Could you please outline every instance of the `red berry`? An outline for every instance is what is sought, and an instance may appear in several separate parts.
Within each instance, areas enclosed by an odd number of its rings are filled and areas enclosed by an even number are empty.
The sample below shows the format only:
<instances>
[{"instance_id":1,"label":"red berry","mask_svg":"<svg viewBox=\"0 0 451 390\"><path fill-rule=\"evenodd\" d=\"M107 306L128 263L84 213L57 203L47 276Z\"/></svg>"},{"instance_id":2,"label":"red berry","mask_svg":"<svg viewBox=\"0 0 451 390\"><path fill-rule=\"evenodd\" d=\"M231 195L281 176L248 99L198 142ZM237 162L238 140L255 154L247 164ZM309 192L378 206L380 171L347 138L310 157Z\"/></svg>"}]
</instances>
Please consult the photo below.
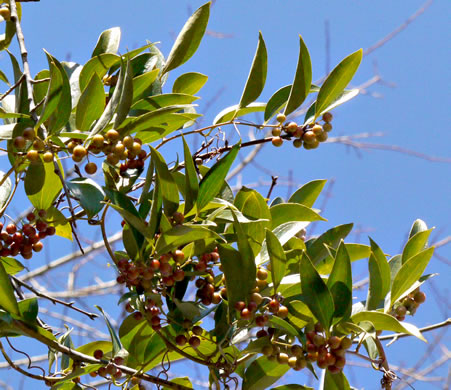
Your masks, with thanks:
<instances>
[{"instance_id":1,"label":"red berry","mask_svg":"<svg viewBox=\"0 0 451 390\"><path fill-rule=\"evenodd\" d=\"M17 229L16 225L11 223L6 226L6 232L11 235L14 235L12 234L16 233Z\"/></svg>"},{"instance_id":2,"label":"red berry","mask_svg":"<svg viewBox=\"0 0 451 390\"><path fill-rule=\"evenodd\" d=\"M198 348L201 342L201 341L197 336L193 336L189 338L189 343L192 348Z\"/></svg>"},{"instance_id":3,"label":"red berry","mask_svg":"<svg viewBox=\"0 0 451 390\"><path fill-rule=\"evenodd\" d=\"M184 346L187 342L187 340L186 336L182 335L177 335L179 336L176 336L175 340L176 344L180 346Z\"/></svg>"},{"instance_id":4,"label":"red berry","mask_svg":"<svg viewBox=\"0 0 451 390\"><path fill-rule=\"evenodd\" d=\"M103 356L103 351L99 349L98 349L96 350L95 350L93 354L94 358L99 359L101 359Z\"/></svg>"}]
</instances>

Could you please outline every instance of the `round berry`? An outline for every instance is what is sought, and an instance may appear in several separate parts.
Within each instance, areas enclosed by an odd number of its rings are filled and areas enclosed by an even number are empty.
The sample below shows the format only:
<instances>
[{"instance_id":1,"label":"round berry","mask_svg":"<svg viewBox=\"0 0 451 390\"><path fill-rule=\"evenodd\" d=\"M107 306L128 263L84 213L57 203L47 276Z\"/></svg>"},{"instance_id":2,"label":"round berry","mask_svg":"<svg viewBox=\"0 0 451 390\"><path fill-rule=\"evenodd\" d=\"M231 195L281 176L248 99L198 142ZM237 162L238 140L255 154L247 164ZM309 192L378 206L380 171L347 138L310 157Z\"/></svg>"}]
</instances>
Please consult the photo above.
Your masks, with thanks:
<instances>
[{"instance_id":1,"label":"round berry","mask_svg":"<svg viewBox=\"0 0 451 390\"><path fill-rule=\"evenodd\" d=\"M15 147L18 149L23 149L26 145L26 140L25 138L21 136L16 136L18 137L15 137L13 142Z\"/></svg>"},{"instance_id":2,"label":"round berry","mask_svg":"<svg viewBox=\"0 0 451 390\"><path fill-rule=\"evenodd\" d=\"M53 153L49 151L48 151L43 154L43 160L44 162L49 163L53 161Z\"/></svg>"},{"instance_id":3,"label":"round berry","mask_svg":"<svg viewBox=\"0 0 451 390\"><path fill-rule=\"evenodd\" d=\"M97 169L97 165L93 162L90 162L86 164L84 169L87 174L92 175L96 173Z\"/></svg>"},{"instance_id":4,"label":"round berry","mask_svg":"<svg viewBox=\"0 0 451 390\"><path fill-rule=\"evenodd\" d=\"M273 137L271 143L272 141L273 146L278 147L280 147L283 143L283 139L280 137Z\"/></svg>"},{"instance_id":5,"label":"round berry","mask_svg":"<svg viewBox=\"0 0 451 390\"><path fill-rule=\"evenodd\" d=\"M415 302L419 304L421 304L425 302L426 298L426 294L423 292L419 291L415 293L414 298Z\"/></svg>"},{"instance_id":6,"label":"round berry","mask_svg":"<svg viewBox=\"0 0 451 390\"><path fill-rule=\"evenodd\" d=\"M189 340L189 343L192 348L197 348L199 347L201 342L200 338L196 336L191 336Z\"/></svg>"},{"instance_id":7,"label":"round berry","mask_svg":"<svg viewBox=\"0 0 451 390\"><path fill-rule=\"evenodd\" d=\"M333 128L331 124L329 123L325 123L323 126L323 131L326 132L330 132L332 129Z\"/></svg>"},{"instance_id":8,"label":"round berry","mask_svg":"<svg viewBox=\"0 0 451 390\"><path fill-rule=\"evenodd\" d=\"M33 149L34 150L29 150L26 155L28 160L31 162L37 162L39 159L39 153L38 151Z\"/></svg>"},{"instance_id":9,"label":"round berry","mask_svg":"<svg viewBox=\"0 0 451 390\"><path fill-rule=\"evenodd\" d=\"M119 139L120 135L116 130L112 129L109 129L106 134L106 138L111 141L115 141Z\"/></svg>"},{"instance_id":10,"label":"round berry","mask_svg":"<svg viewBox=\"0 0 451 390\"><path fill-rule=\"evenodd\" d=\"M176 335L175 341L178 346L183 346L187 343L187 339L185 335L178 335L177 337Z\"/></svg>"},{"instance_id":11,"label":"round berry","mask_svg":"<svg viewBox=\"0 0 451 390\"><path fill-rule=\"evenodd\" d=\"M98 349L96 350L95 350L93 354L94 358L98 359L102 359L102 358L104 354L102 350Z\"/></svg>"},{"instance_id":12,"label":"round berry","mask_svg":"<svg viewBox=\"0 0 451 390\"><path fill-rule=\"evenodd\" d=\"M35 136L35 132L33 128L29 127L25 128L22 135L25 139L29 141L34 140Z\"/></svg>"},{"instance_id":13,"label":"round berry","mask_svg":"<svg viewBox=\"0 0 451 390\"><path fill-rule=\"evenodd\" d=\"M277 122L282 123L286 120L286 115L285 115L281 113L279 114L278 114L276 118Z\"/></svg>"}]
</instances>

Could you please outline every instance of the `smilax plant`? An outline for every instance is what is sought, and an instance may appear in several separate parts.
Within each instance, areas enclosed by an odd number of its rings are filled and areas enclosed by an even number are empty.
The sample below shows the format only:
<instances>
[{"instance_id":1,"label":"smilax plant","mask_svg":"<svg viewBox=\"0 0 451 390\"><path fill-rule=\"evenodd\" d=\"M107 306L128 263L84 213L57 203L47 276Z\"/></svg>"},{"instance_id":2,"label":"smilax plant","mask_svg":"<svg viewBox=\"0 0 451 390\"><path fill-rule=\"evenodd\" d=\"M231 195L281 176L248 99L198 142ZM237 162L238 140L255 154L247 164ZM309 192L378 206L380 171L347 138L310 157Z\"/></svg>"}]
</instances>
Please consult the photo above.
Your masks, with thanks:
<instances>
[{"instance_id":1,"label":"smilax plant","mask_svg":"<svg viewBox=\"0 0 451 390\"><path fill-rule=\"evenodd\" d=\"M266 102L256 102L263 89L267 74L267 50L261 32L249 75L238 104L222 110L208 127L197 126L196 96L209 77L197 72L183 73L169 87L166 82L169 72L188 61L200 44L209 20L210 2L197 9L183 27L166 59L153 42L119 55L120 29L114 28L102 32L87 64L60 61L45 51L49 67L31 76L21 24L21 5L15 1L2 1L0 12L6 29L0 44L11 61L14 78L8 90L1 95L1 145L10 163L0 182L0 338L29 337L49 347L49 371L37 376L15 366L0 343L0 350L13 368L56 389L79 389L91 375L123 389L141 389L145 381L166 389L192 389L190 379L148 374L154 368L166 374L168 363L186 358L208 370L211 388L267 389L290 370L309 370L320 379L322 389L351 389L343 372L348 354L366 354L375 369L381 371L382 385L388 389L396 378L378 336L383 330L407 334L424 339L417 327L403 320L412 317L426 298L420 287L431 275L422 275L434 251L426 245L431 231L420 219L414 222L402 253L389 258L371 238L367 245L344 242L353 224L338 225L315 237L306 239L310 222L325 220L313 206L326 182L318 179L302 186L287 200L266 198L257 191L244 187L234 194L225 180L241 149L266 142L278 146L291 140L295 148L314 149L327 139L332 127L333 109L357 96L358 90L346 88L361 63L362 49L342 59L320 86L312 84L312 61L303 39L299 36L299 56L292 84L281 88ZM117 271L117 282L126 290L119 301L128 314L115 328L99 305L111 336L111 341L100 340L75 346L69 331L61 335L40 320L37 298L24 299L19 287L31 288L16 275L33 256L56 235L78 241L77 229L87 223L100 229L111 263ZM367 258L369 279L367 300L353 304L352 262ZM108 213L117 213L122 221L123 250L113 251L106 233L105 221ZM13 221L6 212L22 184L32 209L20 218ZM242 126L255 128L255 140L229 145L222 137ZM183 159L168 164L161 152L162 146L181 139ZM185 138L198 133L206 139L201 148L193 153ZM286 120L309 99L313 100L302 121ZM22 64L7 48L14 36L18 39ZM263 112L261 124L242 119L245 114ZM65 302L49 298L93 319L94 315ZM307 389L299 383L279 388ZM37 296L46 297L44 293L31 289ZM3 71L0 79L9 83Z\"/></svg>"}]
</instances>

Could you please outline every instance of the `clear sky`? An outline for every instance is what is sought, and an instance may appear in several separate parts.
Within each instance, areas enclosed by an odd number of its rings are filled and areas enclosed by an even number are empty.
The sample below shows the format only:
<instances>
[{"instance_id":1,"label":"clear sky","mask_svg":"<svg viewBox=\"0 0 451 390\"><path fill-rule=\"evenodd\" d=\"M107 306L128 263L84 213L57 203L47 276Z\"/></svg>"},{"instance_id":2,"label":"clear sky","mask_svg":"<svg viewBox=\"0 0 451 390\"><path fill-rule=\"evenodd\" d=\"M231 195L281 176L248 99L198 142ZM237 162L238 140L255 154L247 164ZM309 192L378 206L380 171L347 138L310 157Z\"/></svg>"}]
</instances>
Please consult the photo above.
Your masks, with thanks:
<instances>
[{"instance_id":1,"label":"clear sky","mask_svg":"<svg viewBox=\"0 0 451 390\"><path fill-rule=\"evenodd\" d=\"M315 227L315 234L335 225L353 221L363 232L349 239L366 243L368 234L389 254L398 254L414 219L421 218L436 228L431 240L440 241L451 234L450 221L450 130L449 119L451 75L450 2L437 0L406 29L383 46L364 58L352 86L362 85L375 76L375 63L382 81L368 88L366 93L334 111L334 129L330 136L354 135L364 133L384 133L383 137L364 138L356 141L374 144L393 145L447 161L428 161L405 153L376 150L353 149L339 144L325 144L313 151L294 149L288 142L280 148L266 146L239 179L241 184L263 182L257 189L266 194L271 174L279 175L280 184L272 194L286 197L294 188L283 185L290 180L298 185L319 178L334 180L323 214L329 221ZM292 82L298 55L298 34L302 35L312 58L314 79L320 78L344 57L359 48L368 48L399 26L423 4L421 0L399 1L376 1L352 0L342 1L263 0L216 0L212 9L208 33L193 59L170 75L168 87L181 72L196 71L209 75L209 81L200 93L199 112L207 109L204 123L208 123L222 108L238 103L256 47L259 29L267 44L269 65L266 87L259 101L266 101L279 88ZM174 0L90 1L43 0L38 3L24 3L23 27L33 75L47 66L43 48L60 60L70 60L83 64L88 60L99 34L109 27L120 26L122 30L121 52L144 45L146 40L160 41L159 48L167 56L177 34L187 18L203 1ZM433 257L427 273L441 273L433 281L434 289L424 287L429 299L412 321L419 327L445 320L451 311L448 301L440 301L436 296L449 297L450 276L449 245L438 249L441 259ZM426 347L420 341L403 339L387 349L395 364L408 368L421 359ZM359 367L350 373L350 381L358 388L377 389L379 375L368 369ZM71 250L71 246L60 246L47 251L45 257L33 259L30 268ZM5 52L0 52L0 69L11 75L9 60ZM19 379L9 371L0 370L0 380L18 383ZM440 347L419 366L421 370L441 356ZM417 390L443 387L443 383L414 384ZM447 376L448 365L444 365L433 376ZM366 272L364 261L356 270L356 279ZM173 159L178 149L166 148L163 153ZM327 51L325 26L327 21L331 48ZM0 170L8 169L6 157L0 157ZM449 333L441 342L450 345ZM293 374L287 380L289 384L298 377ZM100 276L102 280L112 279L110 274ZM40 389L40 384L34 383L32 389ZM10 48L18 54L16 43ZM0 92L7 90L3 83ZM230 184L238 184L235 177ZM99 320L97 327L104 327Z\"/></svg>"}]
</instances>

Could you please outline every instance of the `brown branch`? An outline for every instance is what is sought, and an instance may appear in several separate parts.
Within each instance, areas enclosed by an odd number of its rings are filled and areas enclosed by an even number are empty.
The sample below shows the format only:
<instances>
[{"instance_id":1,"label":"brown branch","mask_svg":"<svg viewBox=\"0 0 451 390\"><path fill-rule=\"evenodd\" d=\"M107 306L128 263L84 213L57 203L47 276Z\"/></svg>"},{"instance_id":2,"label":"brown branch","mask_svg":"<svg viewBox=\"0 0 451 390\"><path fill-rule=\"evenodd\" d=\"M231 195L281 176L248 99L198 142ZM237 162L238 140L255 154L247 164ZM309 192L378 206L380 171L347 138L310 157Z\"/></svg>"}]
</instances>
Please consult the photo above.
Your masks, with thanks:
<instances>
[{"instance_id":1,"label":"brown branch","mask_svg":"<svg viewBox=\"0 0 451 390\"><path fill-rule=\"evenodd\" d=\"M271 178L272 180L271 185L269 189L268 193L266 197L269 202L269 200L271 195L274 188L277 184L278 176L272 176Z\"/></svg>"},{"instance_id":2,"label":"brown branch","mask_svg":"<svg viewBox=\"0 0 451 390\"><path fill-rule=\"evenodd\" d=\"M0 101L4 99L7 96L16 88L25 80L25 76L26 75L22 74L15 84L10 87L4 94L0 96Z\"/></svg>"}]
</instances>

